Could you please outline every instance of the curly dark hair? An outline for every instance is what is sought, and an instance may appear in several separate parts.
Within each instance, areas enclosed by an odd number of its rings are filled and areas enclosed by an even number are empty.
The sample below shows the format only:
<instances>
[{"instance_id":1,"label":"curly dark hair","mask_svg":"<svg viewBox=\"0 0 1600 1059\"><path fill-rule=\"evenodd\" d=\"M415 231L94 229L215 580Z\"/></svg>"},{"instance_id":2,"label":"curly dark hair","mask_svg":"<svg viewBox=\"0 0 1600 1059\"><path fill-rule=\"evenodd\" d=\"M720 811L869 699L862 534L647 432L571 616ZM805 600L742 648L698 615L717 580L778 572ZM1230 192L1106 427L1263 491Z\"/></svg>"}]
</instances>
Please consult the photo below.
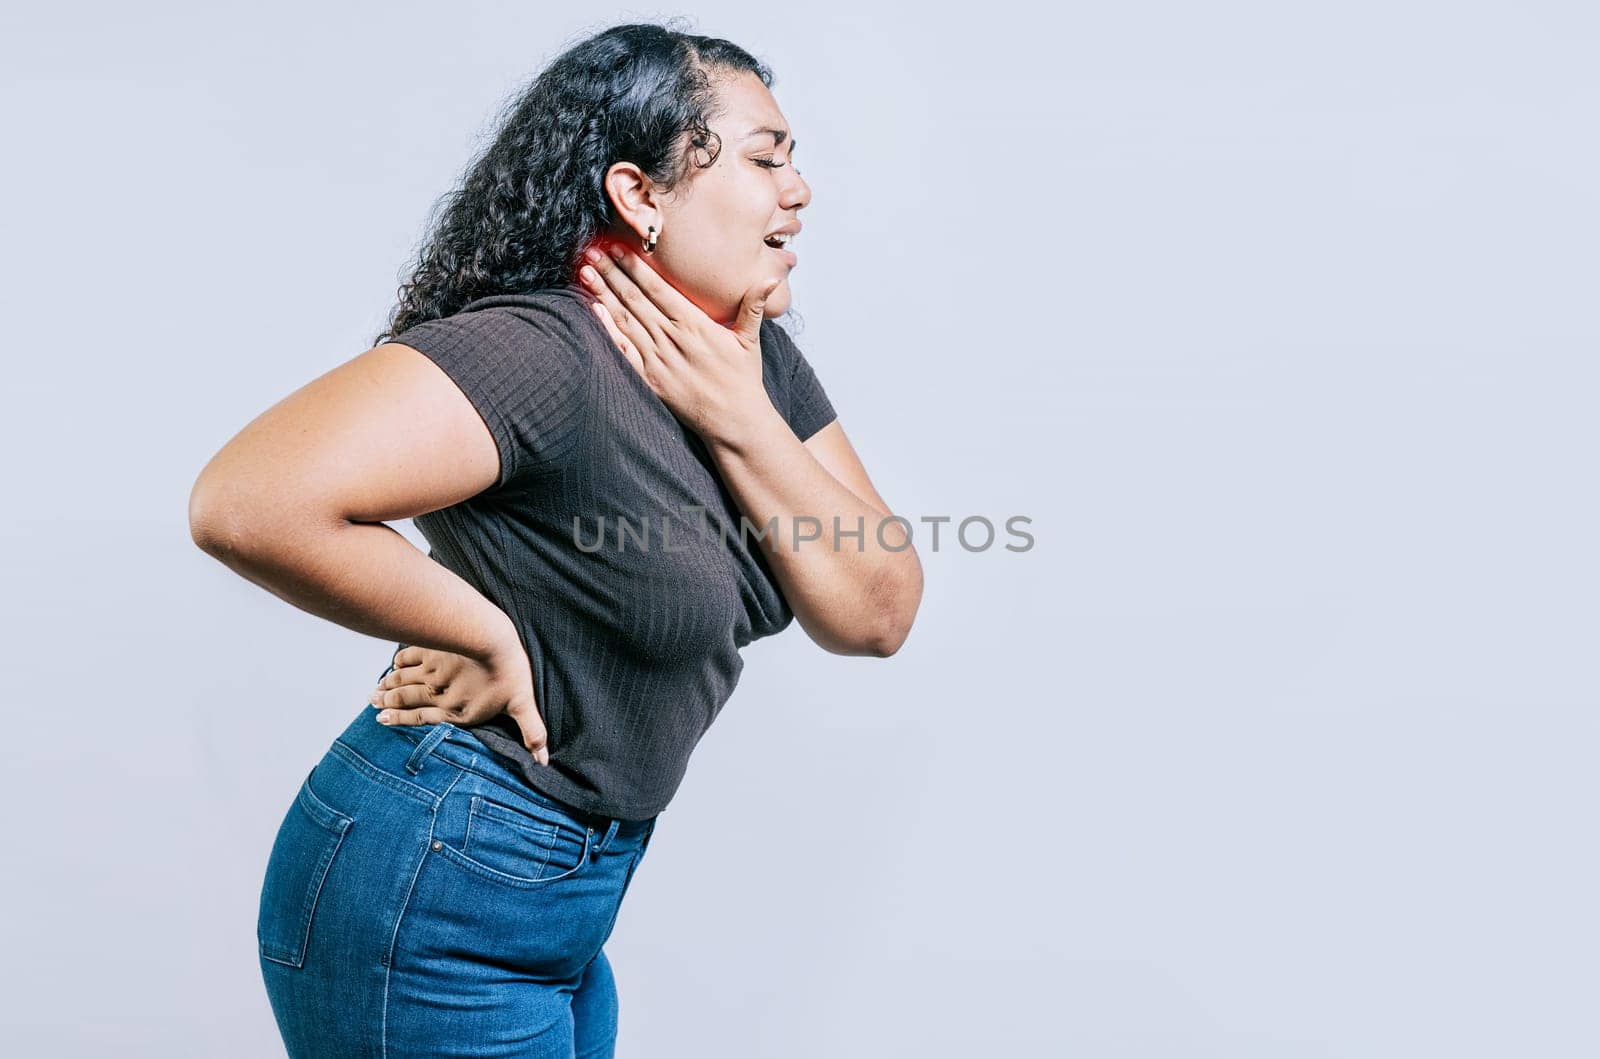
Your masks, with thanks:
<instances>
[{"instance_id":1,"label":"curly dark hair","mask_svg":"<svg viewBox=\"0 0 1600 1059\"><path fill-rule=\"evenodd\" d=\"M397 305L376 343L386 342L417 323L448 316L472 300L493 294L537 290L574 282L583 249L618 220L601 181L610 166L621 159L637 164L650 178L669 190L687 176L690 166L709 167L722 147L707 121L717 113L713 75L747 70L770 88L774 78L767 66L730 41L678 31L667 24L632 23L610 27L566 49L509 103L489 146L468 167L459 185L433 208L444 207L424 240L409 279L399 289Z\"/></svg>"}]
</instances>

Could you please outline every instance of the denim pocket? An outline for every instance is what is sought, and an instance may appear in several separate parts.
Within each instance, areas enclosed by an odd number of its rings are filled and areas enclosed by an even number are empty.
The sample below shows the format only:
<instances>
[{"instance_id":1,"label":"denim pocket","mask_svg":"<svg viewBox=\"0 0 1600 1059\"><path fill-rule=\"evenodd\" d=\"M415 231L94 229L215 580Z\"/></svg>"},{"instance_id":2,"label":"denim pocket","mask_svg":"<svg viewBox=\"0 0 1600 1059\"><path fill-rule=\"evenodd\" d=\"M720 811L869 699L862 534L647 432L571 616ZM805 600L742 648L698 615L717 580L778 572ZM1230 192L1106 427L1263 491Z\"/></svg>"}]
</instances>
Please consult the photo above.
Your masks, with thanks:
<instances>
[{"instance_id":1,"label":"denim pocket","mask_svg":"<svg viewBox=\"0 0 1600 1059\"><path fill-rule=\"evenodd\" d=\"M310 785L315 766L304 780L279 829L268 862L260 898L257 933L260 957L297 968L304 965L309 945L315 909L327 875L353 820L320 800Z\"/></svg>"},{"instance_id":2,"label":"denim pocket","mask_svg":"<svg viewBox=\"0 0 1600 1059\"><path fill-rule=\"evenodd\" d=\"M588 862L592 832L586 827L557 810L532 801L514 807L473 792L470 798L465 837L460 851L445 845L441 851L459 864L487 878L513 886L540 885L564 879L580 872Z\"/></svg>"}]
</instances>

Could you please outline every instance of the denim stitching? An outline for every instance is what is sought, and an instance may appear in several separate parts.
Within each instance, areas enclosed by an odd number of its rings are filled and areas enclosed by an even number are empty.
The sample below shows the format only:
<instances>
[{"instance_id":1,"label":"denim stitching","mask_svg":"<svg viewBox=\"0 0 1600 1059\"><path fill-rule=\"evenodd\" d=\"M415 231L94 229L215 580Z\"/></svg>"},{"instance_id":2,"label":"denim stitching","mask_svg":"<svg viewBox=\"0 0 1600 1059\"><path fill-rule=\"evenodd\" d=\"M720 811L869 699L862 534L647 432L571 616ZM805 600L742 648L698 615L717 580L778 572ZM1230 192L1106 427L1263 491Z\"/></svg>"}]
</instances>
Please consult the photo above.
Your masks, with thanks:
<instances>
[{"instance_id":1,"label":"denim stitching","mask_svg":"<svg viewBox=\"0 0 1600 1059\"><path fill-rule=\"evenodd\" d=\"M355 750L341 741L335 740L330 747L331 751L350 767L364 776L404 795L431 807L437 804L438 797L434 791L391 774L368 761Z\"/></svg>"},{"instance_id":2,"label":"denim stitching","mask_svg":"<svg viewBox=\"0 0 1600 1059\"><path fill-rule=\"evenodd\" d=\"M534 801L572 817L574 809L529 784L514 778L510 781L482 770L471 763L441 754L435 754L454 768L470 772L502 790L527 800ZM450 722L439 722L436 727L451 729L471 741L470 745L446 738L442 741L469 753L490 755L494 753L468 731ZM659 812L643 819L626 819L602 813L579 810L590 815L616 821L621 827L649 821L659 816ZM419 726L395 726L394 731L417 744L425 737L414 734L412 729ZM584 822L574 817L574 823Z\"/></svg>"},{"instance_id":3,"label":"denim stitching","mask_svg":"<svg viewBox=\"0 0 1600 1059\"><path fill-rule=\"evenodd\" d=\"M535 876L543 872L548 865L554 847L560 836L560 827L524 817L475 793L470 800L466 837L463 843L463 855L471 856L471 842L474 826L481 820L500 820L503 826L525 833L536 835L542 839L542 854L534 868ZM503 818L507 811L518 818L515 822Z\"/></svg>"},{"instance_id":4,"label":"denim stitching","mask_svg":"<svg viewBox=\"0 0 1600 1059\"><path fill-rule=\"evenodd\" d=\"M404 766L409 774L414 776L420 772L427 758L437 746L448 735L448 730L437 726L428 736L421 741L406 762Z\"/></svg>"},{"instance_id":5,"label":"denim stitching","mask_svg":"<svg viewBox=\"0 0 1600 1059\"><path fill-rule=\"evenodd\" d=\"M591 866L592 833L586 829L582 858L577 866L559 875L538 879L530 879L505 873L474 860L446 842L436 852L462 869L485 879L492 884L520 890L542 888L554 883L570 880L588 871Z\"/></svg>"},{"instance_id":6,"label":"denim stitching","mask_svg":"<svg viewBox=\"0 0 1600 1059\"><path fill-rule=\"evenodd\" d=\"M503 790L528 800L538 801L542 799L553 809L571 816L571 809L550 796L528 784L520 783L514 785L471 764L440 755L441 760L447 761L452 767L470 772ZM402 729L401 734L406 738L421 742L419 738ZM468 749L475 753L482 744L472 737L475 745ZM484 747L483 753L492 753ZM462 746L458 742L451 745Z\"/></svg>"},{"instance_id":7,"label":"denim stitching","mask_svg":"<svg viewBox=\"0 0 1600 1059\"><path fill-rule=\"evenodd\" d=\"M527 798L527 794L532 788L526 785L514 786L506 783L494 776L478 769L469 764L464 764L451 759L447 759L454 767L470 772L492 784L501 790L520 797ZM546 807L570 815L569 809L558 803ZM549 798L541 792L535 792L535 802L540 797Z\"/></svg>"},{"instance_id":8,"label":"denim stitching","mask_svg":"<svg viewBox=\"0 0 1600 1059\"><path fill-rule=\"evenodd\" d=\"M296 811L304 812L317 828L334 837L331 846L324 845L325 850L313 870L313 880L302 900L299 917L303 926L298 940L291 949L278 949L263 943L259 946L260 955L269 960L297 968L303 966L309 954L309 941L315 909L326 883L329 869L343 846L344 841L353 824L352 818L328 805L311 789L309 774L296 796Z\"/></svg>"},{"instance_id":9,"label":"denim stitching","mask_svg":"<svg viewBox=\"0 0 1600 1059\"><path fill-rule=\"evenodd\" d=\"M311 780L315 773L315 768L308 774L299 792L299 796L307 800L312 817L323 827L332 831L341 832L351 826L353 818L330 805L315 792Z\"/></svg>"},{"instance_id":10,"label":"denim stitching","mask_svg":"<svg viewBox=\"0 0 1600 1059\"><path fill-rule=\"evenodd\" d=\"M464 774L459 772L433 804L429 832L406 895L396 919L388 948L384 957L385 975L380 1021L380 1059L387 1056L387 1013L390 983L399 930L408 912L417 881L426 862L434 837L434 830L437 825L437 810Z\"/></svg>"},{"instance_id":11,"label":"denim stitching","mask_svg":"<svg viewBox=\"0 0 1600 1059\"><path fill-rule=\"evenodd\" d=\"M602 938L608 940L614 930L622 904L630 885L635 870L642 859L643 853L642 848L635 851L626 870L624 881L609 923Z\"/></svg>"}]
</instances>

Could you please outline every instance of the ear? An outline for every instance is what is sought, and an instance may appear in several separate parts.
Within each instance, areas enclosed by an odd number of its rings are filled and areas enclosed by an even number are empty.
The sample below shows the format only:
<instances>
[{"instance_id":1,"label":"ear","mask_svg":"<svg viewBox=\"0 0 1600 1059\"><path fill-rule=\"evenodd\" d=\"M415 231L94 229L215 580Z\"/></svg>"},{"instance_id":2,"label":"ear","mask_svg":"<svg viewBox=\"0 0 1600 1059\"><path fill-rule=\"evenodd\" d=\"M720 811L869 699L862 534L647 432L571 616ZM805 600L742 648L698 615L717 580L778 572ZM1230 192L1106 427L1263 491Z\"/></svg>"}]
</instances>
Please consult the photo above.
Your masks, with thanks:
<instances>
[{"instance_id":1,"label":"ear","mask_svg":"<svg viewBox=\"0 0 1600 1059\"><path fill-rule=\"evenodd\" d=\"M609 168L603 180L603 187L623 225L642 236L652 224L659 232L662 228L661 211L658 203L656 186L634 162L616 162Z\"/></svg>"}]
</instances>

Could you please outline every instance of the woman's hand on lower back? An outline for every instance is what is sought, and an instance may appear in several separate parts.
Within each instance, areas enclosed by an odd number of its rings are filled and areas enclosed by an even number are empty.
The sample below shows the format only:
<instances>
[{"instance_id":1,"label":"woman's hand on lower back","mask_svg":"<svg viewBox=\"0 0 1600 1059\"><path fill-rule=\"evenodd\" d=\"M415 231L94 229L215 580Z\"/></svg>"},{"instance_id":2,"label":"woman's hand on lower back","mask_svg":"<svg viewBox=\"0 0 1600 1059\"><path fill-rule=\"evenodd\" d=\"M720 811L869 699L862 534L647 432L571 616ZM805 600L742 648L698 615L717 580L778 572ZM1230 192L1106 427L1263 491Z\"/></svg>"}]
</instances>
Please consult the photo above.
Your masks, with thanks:
<instances>
[{"instance_id":1,"label":"woman's hand on lower back","mask_svg":"<svg viewBox=\"0 0 1600 1059\"><path fill-rule=\"evenodd\" d=\"M394 655L394 669L380 680L369 702L380 709L379 723L416 726L446 722L462 726L477 725L505 711L512 716L521 731L524 744L538 764L548 765L547 731L535 702L528 656L519 639L497 648L486 663L461 654L411 645L403 648Z\"/></svg>"}]
</instances>

